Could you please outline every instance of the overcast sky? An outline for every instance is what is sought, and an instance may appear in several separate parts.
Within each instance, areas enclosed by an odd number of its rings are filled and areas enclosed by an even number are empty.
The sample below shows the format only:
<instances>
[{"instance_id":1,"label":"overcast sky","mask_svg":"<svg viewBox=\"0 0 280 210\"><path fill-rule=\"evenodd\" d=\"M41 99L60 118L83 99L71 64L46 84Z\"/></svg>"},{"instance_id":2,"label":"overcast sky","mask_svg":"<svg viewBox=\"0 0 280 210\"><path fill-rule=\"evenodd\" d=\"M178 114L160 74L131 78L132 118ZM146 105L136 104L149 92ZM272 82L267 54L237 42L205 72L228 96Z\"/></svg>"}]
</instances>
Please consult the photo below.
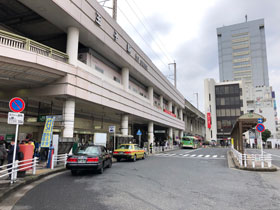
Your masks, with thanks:
<instances>
[{"instance_id":1,"label":"overcast sky","mask_svg":"<svg viewBox=\"0 0 280 210\"><path fill-rule=\"evenodd\" d=\"M244 22L246 13L248 16L248 21L263 18L265 19L265 27L269 74L270 84L276 92L277 105L279 106L280 94L280 76L279 72L280 62L280 0L171 0L118 0L118 22L121 26L133 39L152 60L164 75L170 76L172 73L172 64L168 67L168 63L172 63L174 59L177 64L177 87L182 94L192 103L196 106L196 95L193 93L198 93L199 99L199 109L204 112L204 78L213 78L217 81L219 81L218 55L216 29L218 27Z\"/></svg>"}]
</instances>

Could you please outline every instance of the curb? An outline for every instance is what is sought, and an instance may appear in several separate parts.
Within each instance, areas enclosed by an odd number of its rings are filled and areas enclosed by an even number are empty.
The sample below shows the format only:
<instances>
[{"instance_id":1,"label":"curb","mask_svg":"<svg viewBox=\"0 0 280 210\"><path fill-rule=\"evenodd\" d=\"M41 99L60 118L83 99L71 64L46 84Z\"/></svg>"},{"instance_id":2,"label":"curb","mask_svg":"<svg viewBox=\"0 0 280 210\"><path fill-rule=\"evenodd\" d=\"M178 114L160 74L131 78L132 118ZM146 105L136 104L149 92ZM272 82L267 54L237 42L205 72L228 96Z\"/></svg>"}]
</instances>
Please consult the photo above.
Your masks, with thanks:
<instances>
[{"instance_id":1,"label":"curb","mask_svg":"<svg viewBox=\"0 0 280 210\"><path fill-rule=\"evenodd\" d=\"M239 164L235 159L235 157L234 159L231 151L228 151L227 154L228 160L228 164L229 168L236 168L242 170L250 171L263 172L273 172L277 171L277 169L273 164L271 168L252 168L246 167L246 168L242 166L239 166Z\"/></svg>"},{"instance_id":2,"label":"curb","mask_svg":"<svg viewBox=\"0 0 280 210\"><path fill-rule=\"evenodd\" d=\"M63 168L59 168L49 171L45 173L39 174L38 176L34 175L34 176L27 177L23 180L24 181L20 183L16 183L12 185L11 185L5 190L3 190L0 194L0 202L1 202L9 196L14 192L23 187L31 183L43 178L49 175L51 175L66 170L66 168L64 166Z\"/></svg>"}]
</instances>

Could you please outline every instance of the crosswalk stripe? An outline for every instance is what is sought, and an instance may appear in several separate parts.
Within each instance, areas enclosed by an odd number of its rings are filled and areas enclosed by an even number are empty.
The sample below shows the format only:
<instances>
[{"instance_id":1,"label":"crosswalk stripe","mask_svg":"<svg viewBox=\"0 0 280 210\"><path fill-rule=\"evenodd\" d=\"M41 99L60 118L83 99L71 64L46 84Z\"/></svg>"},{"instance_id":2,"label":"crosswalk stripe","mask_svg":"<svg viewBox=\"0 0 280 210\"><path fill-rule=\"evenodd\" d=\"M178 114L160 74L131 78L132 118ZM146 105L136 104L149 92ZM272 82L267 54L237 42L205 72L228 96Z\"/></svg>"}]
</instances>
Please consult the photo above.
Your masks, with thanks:
<instances>
[{"instance_id":1,"label":"crosswalk stripe","mask_svg":"<svg viewBox=\"0 0 280 210\"><path fill-rule=\"evenodd\" d=\"M205 158L209 158L210 156L211 155L206 155Z\"/></svg>"},{"instance_id":2,"label":"crosswalk stripe","mask_svg":"<svg viewBox=\"0 0 280 210\"><path fill-rule=\"evenodd\" d=\"M226 156L222 155L221 158L224 158Z\"/></svg>"},{"instance_id":3,"label":"crosswalk stripe","mask_svg":"<svg viewBox=\"0 0 280 210\"><path fill-rule=\"evenodd\" d=\"M195 154L194 154L189 157L195 157L197 155Z\"/></svg>"},{"instance_id":4,"label":"crosswalk stripe","mask_svg":"<svg viewBox=\"0 0 280 210\"><path fill-rule=\"evenodd\" d=\"M179 156L183 156L183 154L179 154Z\"/></svg>"},{"instance_id":5,"label":"crosswalk stripe","mask_svg":"<svg viewBox=\"0 0 280 210\"><path fill-rule=\"evenodd\" d=\"M217 155L214 155L211 157L216 158L217 158Z\"/></svg>"},{"instance_id":6,"label":"crosswalk stripe","mask_svg":"<svg viewBox=\"0 0 280 210\"><path fill-rule=\"evenodd\" d=\"M182 155L185 157L189 156L189 154L184 154L186 155Z\"/></svg>"},{"instance_id":7,"label":"crosswalk stripe","mask_svg":"<svg viewBox=\"0 0 280 210\"><path fill-rule=\"evenodd\" d=\"M177 154L171 154L168 156L175 156Z\"/></svg>"},{"instance_id":8,"label":"crosswalk stripe","mask_svg":"<svg viewBox=\"0 0 280 210\"><path fill-rule=\"evenodd\" d=\"M204 155L200 154L202 155L198 155L197 157L202 157Z\"/></svg>"}]
</instances>

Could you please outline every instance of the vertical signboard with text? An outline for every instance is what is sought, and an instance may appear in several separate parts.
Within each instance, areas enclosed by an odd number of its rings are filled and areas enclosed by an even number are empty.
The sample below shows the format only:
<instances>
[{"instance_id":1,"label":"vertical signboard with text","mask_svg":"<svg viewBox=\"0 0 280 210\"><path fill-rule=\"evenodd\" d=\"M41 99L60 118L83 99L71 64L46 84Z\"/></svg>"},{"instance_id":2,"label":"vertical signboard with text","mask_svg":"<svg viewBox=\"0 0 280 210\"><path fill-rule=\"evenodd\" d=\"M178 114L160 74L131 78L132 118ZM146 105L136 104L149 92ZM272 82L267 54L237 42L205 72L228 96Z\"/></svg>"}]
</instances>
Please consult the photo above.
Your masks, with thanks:
<instances>
[{"instance_id":1,"label":"vertical signboard with text","mask_svg":"<svg viewBox=\"0 0 280 210\"><path fill-rule=\"evenodd\" d=\"M207 115L207 126L210 130L211 126L211 113L208 112Z\"/></svg>"},{"instance_id":2,"label":"vertical signboard with text","mask_svg":"<svg viewBox=\"0 0 280 210\"><path fill-rule=\"evenodd\" d=\"M46 117L46 121L45 125L44 130L41 141L41 148L49 148L51 144L53 129L54 122L54 118L49 116Z\"/></svg>"}]
</instances>

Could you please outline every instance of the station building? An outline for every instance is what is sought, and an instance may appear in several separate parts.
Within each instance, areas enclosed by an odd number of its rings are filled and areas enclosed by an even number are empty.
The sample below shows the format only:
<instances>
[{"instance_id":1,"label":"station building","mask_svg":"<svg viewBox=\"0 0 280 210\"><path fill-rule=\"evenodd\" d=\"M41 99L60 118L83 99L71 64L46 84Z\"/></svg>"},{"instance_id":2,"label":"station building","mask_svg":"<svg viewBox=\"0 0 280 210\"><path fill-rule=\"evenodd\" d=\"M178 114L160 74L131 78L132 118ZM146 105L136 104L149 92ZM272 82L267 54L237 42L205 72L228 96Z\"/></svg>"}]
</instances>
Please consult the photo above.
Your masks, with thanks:
<instances>
[{"instance_id":1,"label":"station building","mask_svg":"<svg viewBox=\"0 0 280 210\"><path fill-rule=\"evenodd\" d=\"M55 116L54 133L59 135L60 142L87 141L92 141L95 133L108 133L108 141L110 141L108 127L112 125L116 126L116 133L136 136L137 131L141 129L144 140L150 143L158 138L162 138L174 140L181 137L186 129L184 119L188 116L184 96L172 85L152 62L110 15L94 0L66 0L62 1L50 0L10 0L1 3L0 22L0 134L8 140L12 138L16 126L7 124L8 103L10 99L16 96L23 98L26 103L24 126L20 126L19 135L20 140L25 138L25 134L32 134L35 140L41 139L46 116ZM200 123L204 124L203 118Z\"/></svg>"}]
</instances>

